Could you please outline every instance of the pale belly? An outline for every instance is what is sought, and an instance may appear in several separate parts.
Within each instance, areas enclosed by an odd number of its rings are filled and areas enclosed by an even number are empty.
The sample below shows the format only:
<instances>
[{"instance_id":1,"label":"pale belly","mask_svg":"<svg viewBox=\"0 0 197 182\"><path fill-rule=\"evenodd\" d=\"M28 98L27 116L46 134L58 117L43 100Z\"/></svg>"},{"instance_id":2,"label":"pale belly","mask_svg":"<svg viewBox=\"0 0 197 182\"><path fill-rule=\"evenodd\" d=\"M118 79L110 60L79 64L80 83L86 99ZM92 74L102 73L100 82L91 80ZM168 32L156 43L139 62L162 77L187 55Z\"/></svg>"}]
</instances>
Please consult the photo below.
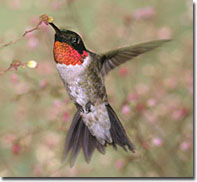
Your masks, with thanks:
<instances>
[{"instance_id":1,"label":"pale belly","mask_svg":"<svg viewBox=\"0 0 197 182\"><path fill-rule=\"evenodd\" d=\"M67 66L63 64L59 64L58 63L57 68L66 88L68 93L70 97L73 102L78 104L84 108L88 102L95 104L102 102L106 100L106 92L103 79L102 80L102 75L95 71L93 66L91 65L89 60L86 60L86 62L84 61L83 65L72 66L72 65Z\"/></svg>"},{"instance_id":2,"label":"pale belly","mask_svg":"<svg viewBox=\"0 0 197 182\"><path fill-rule=\"evenodd\" d=\"M71 100L76 104L81 106L83 110L81 114L83 121L88 128L92 135L96 137L98 141L103 145L106 141L111 142L110 128L111 126L108 114L105 105L107 101L107 97L103 79L102 75L95 69L94 65L92 65L90 60L86 60L85 64L81 66L77 65L78 66L67 66L63 64L57 64L57 68L66 88ZM87 103L91 103L90 106L90 111L86 110Z\"/></svg>"}]
</instances>

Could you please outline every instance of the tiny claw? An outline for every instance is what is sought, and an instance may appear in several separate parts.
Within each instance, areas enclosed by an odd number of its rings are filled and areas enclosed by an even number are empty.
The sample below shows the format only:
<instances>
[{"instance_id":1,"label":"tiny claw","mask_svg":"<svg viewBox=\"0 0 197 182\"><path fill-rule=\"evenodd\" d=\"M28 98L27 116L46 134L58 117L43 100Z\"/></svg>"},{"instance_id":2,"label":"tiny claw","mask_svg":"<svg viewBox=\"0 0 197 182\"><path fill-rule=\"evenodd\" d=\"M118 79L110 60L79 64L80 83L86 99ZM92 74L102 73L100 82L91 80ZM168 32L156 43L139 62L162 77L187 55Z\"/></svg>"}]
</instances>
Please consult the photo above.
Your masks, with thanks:
<instances>
[{"instance_id":1,"label":"tiny claw","mask_svg":"<svg viewBox=\"0 0 197 182\"><path fill-rule=\"evenodd\" d=\"M94 105L90 102L88 102L85 107L85 109L87 113L91 112L91 105Z\"/></svg>"},{"instance_id":2,"label":"tiny claw","mask_svg":"<svg viewBox=\"0 0 197 182\"><path fill-rule=\"evenodd\" d=\"M76 105L77 109L81 112L84 112L83 108L80 104L76 103Z\"/></svg>"}]
</instances>

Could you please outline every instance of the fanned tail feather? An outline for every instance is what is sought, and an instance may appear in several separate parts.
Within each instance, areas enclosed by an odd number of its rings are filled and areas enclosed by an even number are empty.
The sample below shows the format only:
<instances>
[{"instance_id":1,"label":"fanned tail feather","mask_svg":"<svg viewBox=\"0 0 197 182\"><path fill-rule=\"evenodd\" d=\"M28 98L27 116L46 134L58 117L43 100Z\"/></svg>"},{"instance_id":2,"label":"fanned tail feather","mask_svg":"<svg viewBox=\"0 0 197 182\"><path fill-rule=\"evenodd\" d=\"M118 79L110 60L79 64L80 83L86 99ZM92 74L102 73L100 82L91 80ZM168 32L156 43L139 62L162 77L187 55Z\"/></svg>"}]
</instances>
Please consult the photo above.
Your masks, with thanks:
<instances>
[{"instance_id":1,"label":"fanned tail feather","mask_svg":"<svg viewBox=\"0 0 197 182\"><path fill-rule=\"evenodd\" d=\"M117 148L116 145L116 144L120 146L126 151L127 151L127 146L130 151L135 152L135 148L134 146L129 139L121 123L116 114L110 105L109 104L107 105L106 106L109 116L111 123L111 130L110 130L112 138L113 138L113 140L112 144L115 149Z\"/></svg>"},{"instance_id":2,"label":"fanned tail feather","mask_svg":"<svg viewBox=\"0 0 197 182\"><path fill-rule=\"evenodd\" d=\"M105 153L106 141L105 145L100 144L97 140L95 136L92 136L88 128L84 123L80 115L81 110L78 110L75 115L74 117L67 136L66 140L65 155L65 159L67 159L70 152L70 164L71 168L74 165L76 158L78 154L81 149L83 150L86 161L89 163L92 155L95 149L97 149L100 153L104 154ZM113 142L108 144L113 146L116 150L117 148L116 144L117 145L121 146L125 151L127 151L127 147L130 151L134 152L135 148L133 144L132 144L127 136L125 131L120 121L110 105L106 105L111 124L111 128L110 131Z\"/></svg>"}]
</instances>

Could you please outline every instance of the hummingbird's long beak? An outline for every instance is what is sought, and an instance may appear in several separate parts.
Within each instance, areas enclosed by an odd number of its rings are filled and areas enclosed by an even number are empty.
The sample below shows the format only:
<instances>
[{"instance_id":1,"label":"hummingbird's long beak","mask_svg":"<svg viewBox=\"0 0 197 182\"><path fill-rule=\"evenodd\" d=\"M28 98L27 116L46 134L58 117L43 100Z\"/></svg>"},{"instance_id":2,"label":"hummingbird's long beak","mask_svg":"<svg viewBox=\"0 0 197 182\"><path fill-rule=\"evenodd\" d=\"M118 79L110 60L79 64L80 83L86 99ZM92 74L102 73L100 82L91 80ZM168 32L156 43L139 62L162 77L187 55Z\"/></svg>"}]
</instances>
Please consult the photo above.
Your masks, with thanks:
<instances>
[{"instance_id":1,"label":"hummingbird's long beak","mask_svg":"<svg viewBox=\"0 0 197 182\"><path fill-rule=\"evenodd\" d=\"M60 29L53 23L49 23L54 29L57 35L60 35L61 33Z\"/></svg>"}]
</instances>

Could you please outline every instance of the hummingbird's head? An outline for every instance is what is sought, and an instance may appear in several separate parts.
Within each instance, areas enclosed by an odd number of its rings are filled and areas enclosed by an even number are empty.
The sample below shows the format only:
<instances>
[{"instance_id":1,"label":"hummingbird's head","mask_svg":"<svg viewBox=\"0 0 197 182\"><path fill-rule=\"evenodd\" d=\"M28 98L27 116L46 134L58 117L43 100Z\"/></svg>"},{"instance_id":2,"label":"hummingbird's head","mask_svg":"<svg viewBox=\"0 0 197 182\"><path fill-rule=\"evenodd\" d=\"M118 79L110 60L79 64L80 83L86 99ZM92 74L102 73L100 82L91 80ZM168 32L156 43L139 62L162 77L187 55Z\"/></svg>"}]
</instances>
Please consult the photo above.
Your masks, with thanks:
<instances>
[{"instance_id":1,"label":"hummingbird's head","mask_svg":"<svg viewBox=\"0 0 197 182\"><path fill-rule=\"evenodd\" d=\"M78 64L79 65L83 63L83 61L88 55L87 51L81 38L78 34L72 31L63 29L60 30L55 24L51 23L49 23L54 29L56 33L55 34L54 53L54 58L57 63L59 63L69 65L71 64L74 65Z\"/></svg>"}]
</instances>

